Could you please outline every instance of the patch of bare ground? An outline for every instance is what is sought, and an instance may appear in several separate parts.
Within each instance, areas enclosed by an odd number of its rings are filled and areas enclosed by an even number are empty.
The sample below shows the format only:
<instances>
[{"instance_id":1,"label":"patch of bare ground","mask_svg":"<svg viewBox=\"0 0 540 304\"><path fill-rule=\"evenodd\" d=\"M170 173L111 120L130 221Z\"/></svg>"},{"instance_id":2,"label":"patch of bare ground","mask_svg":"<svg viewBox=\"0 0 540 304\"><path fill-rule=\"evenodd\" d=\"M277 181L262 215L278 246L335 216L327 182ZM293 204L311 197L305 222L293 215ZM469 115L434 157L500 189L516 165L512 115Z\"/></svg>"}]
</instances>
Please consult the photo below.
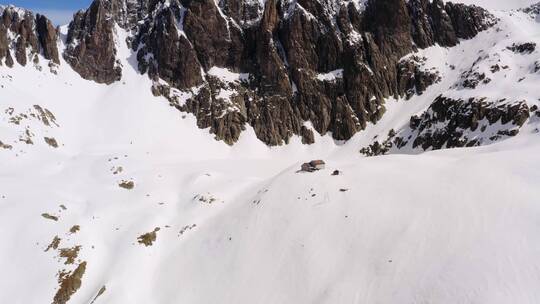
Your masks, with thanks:
<instances>
[{"instance_id":1,"label":"patch of bare ground","mask_svg":"<svg viewBox=\"0 0 540 304\"><path fill-rule=\"evenodd\" d=\"M38 105L33 105L34 109L37 110L38 114L36 115L35 116L42 121L44 125L49 126L51 125L51 123L59 127L59 126L56 122L56 118L52 112L47 109L42 107Z\"/></svg>"},{"instance_id":2,"label":"patch of bare ground","mask_svg":"<svg viewBox=\"0 0 540 304\"><path fill-rule=\"evenodd\" d=\"M55 236L52 241L47 247L45 250L45 252L49 251L51 249L56 250L59 246L61 240L62 239L57 236Z\"/></svg>"},{"instance_id":3,"label":"patch of bare ground","mask_svg":"<svg viewBox=\"0 0 540 304\"><path fill-rule=\"evenodd\" d=\"M152 232L146 233L138 237L138 243L141 244L145 245L146 247L151 246L152 246L153 242L155 242L157 237L157 233L160 229L161 228L157 227Z\"/></svg>"},{"instance_id":4,"label":"patch of bare ground","mask_svg":"<svg viewBox=\"0 0 540 304\"><path fill-rule=\"evenodd\" d=\"M129 190L133 189L135 186L134 182L132 181L127 181L123 180L119 183L119 187Z\"/></svg>"},{"instance_id":5,"label":"patch of bare ground","mask_svg":"<svg viewBox=\"0 0 540 304\"><path fill-rule=\"evenodd\" d=\"M32 136L33 138L34 134L32 134L28 128L25 131L24 135L20 135L19 137L19 141L22 142L23 142L29 145L33 145Z\"/></svg>"},{"instance_id":6,"label":"patch of bare ground","mask_svg":"<svg viewBox=\"0 0 540 304\"><path fill-rule=\"evenodd\" d=\"M106 286L104 285L98 292L96 296L94 298L90 304L94 304L99 297L104 294L106 290Z\"/></svg>"},{"instance_id":7,"label":"patch of bare ground","mask_svg":"<svg viewBox=\"0 0 540 304\"><path fill-rule=\"evenodd\" d=\"M78 225L74 225L74 226L70 228L69 232L72 234L74 234L78 232L79 230L80 232L80 226Z\"/></svg>"},{"instance_id":8,"label":"patch of bare ground","mask_svg":"<svg viewBox=\"0 0 540 304\"><path fill-rule=\"evenodd\" d=\"M54 297L52 304L66 304L70 299L80 288L82 284L82 279L86 270L87 263L83 260L74 271L68 272L64 270L59 273L58 280L60 286L57 292Z\"/></svg>"},{"instance_id":9,"label":"patch of bare ground","mask_svg":"<svg viewBox=\"0 0 540 304\"><path fill-rule=\"evenodd\" d=\"M49 137L44 137L44 141L50 146L54 148L58 148L58 143L55 138Z\"/></svg>"},{"instance_id":10,"label":"patch of bare ground","mask_svg":"<svg viewBox=\"0 0 540 304\"><path fill-rule=\"evenodd\" d=\"M58 216L51 215L47 213L43 213L41 216L46 219L50 220L57 221L59 220Z\"/></svg>"},{"instance_id":11,"label":"patch of bare ground","mask_svg":"<svg viewBox=\"0 0 540 304\"><path fill-rule=\"evenodd\" d=\"M0 143L0 148L8 150L10 150L14 147L12 145L6 144L4 144L1 140Z\"/></svg>"},{"instance_id":12,"label":"patch of bare ground","mask_svg":"<svg viewBox=\"0 0 540 304\"><path fill-rule=\"evenodd\" d=\"M66 259L65 263L66 265L70 264L74 264L76 259L77 259L81 246L74 246L76 247L68 248L64 248L60 249L60 257Z\"/></svg>"}]
</instances>

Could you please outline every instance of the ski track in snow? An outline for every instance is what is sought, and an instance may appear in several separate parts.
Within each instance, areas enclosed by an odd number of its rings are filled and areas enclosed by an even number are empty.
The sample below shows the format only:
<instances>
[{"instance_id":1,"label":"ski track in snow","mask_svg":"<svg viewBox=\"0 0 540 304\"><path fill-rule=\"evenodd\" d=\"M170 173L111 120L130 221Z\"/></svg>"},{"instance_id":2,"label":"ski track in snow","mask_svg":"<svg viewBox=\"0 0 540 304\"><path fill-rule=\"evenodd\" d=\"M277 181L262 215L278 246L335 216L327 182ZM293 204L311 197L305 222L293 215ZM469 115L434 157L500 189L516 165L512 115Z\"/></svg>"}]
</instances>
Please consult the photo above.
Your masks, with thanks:
<instances>
[{"instance_id":1,"label":"ski track in snow","mask_svg":"<svg viewBox=\"0 0 540 304\"><path fill-rule=\"evenodd\" d=\"M512 42L540 41L540 25L520 14L498 12L500 33L492 29L451 49L433 47L419 53L428 57L428 66L437 66L444 80L409 101L387 100L388 111L378 125L372 125L345 144L338 144L328 136L317 136L315 145L304 146L296 136L288 146L269 148L255 138L253 130L248 129L233 148L213 139L207 130L197 129L194 117L169 107L166 101L151 96L151 81L135 72L131 52L123 45L118 51L123 67L123 79L107 87L83 80L62 60L58 75L28 67L0 68L0 141L13 147L0 150L0 221L3 233L0 254L0 303L49 303L58 289L57 274L61 269L73 270L80 261L88 262L81 286L68 303L91 303L103 285L107 289L94 303L488 303L540 303L540 136L527 129L518 136L490 146L429 152L418 155L392 155L365 159L357 150L370 143L373 137L407 125L411 116L423 112L442 90L455 97L465 97L468 91L448 91L462 71L470 67L481 50L495 52ZM509 90L501 79L473 93L499 97L504 94L539 101L538 78L532 77ZM59 249L82 245L76 264L66 266L55 250L44 251L56 235L61 239ZM53 112L57 126L28 115L16 125L5 110L13 107L13 114L35 113L34 104ZM320 158L327 162L326 169L313 173L296 173L302 162ZM517 8L531 1L469 1L495 9ZM154 244L147 247L137 242L138 237L159 227ZM239 79L244 76L215 68L218 76ZM121 181L133 181L135 187L130 190L119 187ZM52 149L43 138L54 138L60 146ZM32 145L19 142L29 129ZM58 217L58 222L41 216L45 213ZM75 224L80 226L80 232L68 232ZM118 41L123 41L125 33L118 30ZM333 170L341 170L340 176L331 176ZM512 62L518 72L521 62ZM454 71L445 63L457 65Z\"/></svg>"}]
</instances>

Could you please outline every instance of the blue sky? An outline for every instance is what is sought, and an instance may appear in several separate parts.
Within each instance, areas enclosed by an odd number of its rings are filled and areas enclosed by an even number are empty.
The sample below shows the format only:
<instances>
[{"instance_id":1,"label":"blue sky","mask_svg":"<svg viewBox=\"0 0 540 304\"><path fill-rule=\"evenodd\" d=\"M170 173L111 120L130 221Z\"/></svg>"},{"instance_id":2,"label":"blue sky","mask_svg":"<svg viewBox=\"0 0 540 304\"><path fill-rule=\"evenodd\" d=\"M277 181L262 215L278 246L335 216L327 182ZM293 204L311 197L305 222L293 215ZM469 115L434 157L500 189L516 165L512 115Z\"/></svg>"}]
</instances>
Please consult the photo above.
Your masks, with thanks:
<instances>
[{"instance_id":1,"label":"blue sky","mask_svg":"<svg viewBox=\"0 0 540 304\"><path fill-rule=\"evenodd\" d=\"M87 8L91 2L91 0L0 0L0 4L5 5L12 4L21 7L33 10L34 12L38 12L43 14L50 18L56 25L66 24L71 20L74 12L80 9Z\"/></svg>"}]
</instances>

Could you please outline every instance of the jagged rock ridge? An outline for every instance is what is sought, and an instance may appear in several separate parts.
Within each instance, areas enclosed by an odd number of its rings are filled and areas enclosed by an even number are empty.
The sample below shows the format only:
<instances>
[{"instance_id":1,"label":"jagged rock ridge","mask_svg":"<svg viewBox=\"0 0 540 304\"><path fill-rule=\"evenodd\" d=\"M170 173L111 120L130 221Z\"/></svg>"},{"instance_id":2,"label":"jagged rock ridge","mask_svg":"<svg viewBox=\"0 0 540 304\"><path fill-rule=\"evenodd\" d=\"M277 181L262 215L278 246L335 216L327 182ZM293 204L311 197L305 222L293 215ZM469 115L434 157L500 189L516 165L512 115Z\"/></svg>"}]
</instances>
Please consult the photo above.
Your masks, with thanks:
<instances>
[{"instance_id":1,"label":"jagged rock ridge","mask_svg":"<svg viewBox=\"0 0 540 304\"><path fill-rule=\"evenodd\" d=\"M57 45L58 33L50 21L44 16L39 14L35 15L32 12L11 6L0 6L0 65L13 66L15 61L25 67L30 61L37 65L39 61L38 53L46 59L50 61L50 65L59 64L59 53Z\"/></svg>"},{"instance_id":2,"label":"jagged rock ridge","mask_svg":"<svg viewBox=\"0 0 540 304\"><path fill-rule=\"evenodd\" d=\"M384 155L407 147L423 151L448 148L469 147L478 146L504 138L516 136L528 120L532 119L536 120L540 119L540 113L537 106L531 106L524 100L515 101L511 100L498 100L494 101L487 98L454 99L439 95L426 111L421 114L411 117L409 126L399 131L391 130L385 140L381 142L377 141L367 147L362 148L360 152L368 156Z\"/></svg>"},{"instance_id":3,"label":"jagged rock ridge","mask_svg":"<svg viewBox=\"0 0 540 304\"><path fill-rule=\"evenodd\" d=\"M376 123L385 112L384 102L386 98L420 94L438 79L437 74L421 70L415 60L405 62L400 58L416 49L438 44L449 47L457 44L460 39L470 38L494 24L495 20L488 12L479 7L425 0L352 1L340 0L257 1L249 0L224 0L217 4L212 0L95 0L88 10L78 12L69 26L66 49L62 57L84 78L107 84L121 79L122 69L116 57L118 43L128 43L137 55L139 70L154 80L153 93L167 98L172 106L195 115L200 128L209 128L216 137L230 144L235 142L247 125L252 126L258 138L269 145L285 144L294 134L301 135L304 143L313 143L314 131L324 135L330 132L335 139L346 140L366 127L367 123ZM116 26L129 32L129 41L117 41ZM0 56L2 56L2 36L0 27ZM305 123L310 121L313 129Z\"/></svg>"},{"instance_id":4,"label":"jagged rock ridge","mask_svg":"<svg viewBox=\"0 0 540 304\"><path fill-rule=\"evenodd\" d=\"M154 92L166 96L178 109L196 114L200 128L209 128L219 138L231 143L237 140L246 123L252 126L259 139L272 146L286 142L294 134L301 134L305 143L312 143L313 131L323 134L330 132L335 139L346 140L365 127L368 122L377 122L385 112L384 99L390 96L403 96L422 91L437 80L437 76L420 74L414 63L404 64L399 59L417 47L426 47L437 43L444 46L455 46L460 38L471 38L494 23L493 18L484 10L478 7L426 1L367 1L365 9L360 9L351 2L339 1L267 1L263 9L240 1L226 0L218 7L211 1L173 1L156 6L152 16L139 30L132 49L137 50L141 71L146 72L156 81ZM232 72L251 74L249 81L237 83L223 83L208 73L214 67L224 68ZM194 92L189 98L181 98L176 90ZM167 37L175 43L163 44L164 39L156 35ZM305 127L305 121L311 121L314 131Z\"/></svg>"}]
</instances>

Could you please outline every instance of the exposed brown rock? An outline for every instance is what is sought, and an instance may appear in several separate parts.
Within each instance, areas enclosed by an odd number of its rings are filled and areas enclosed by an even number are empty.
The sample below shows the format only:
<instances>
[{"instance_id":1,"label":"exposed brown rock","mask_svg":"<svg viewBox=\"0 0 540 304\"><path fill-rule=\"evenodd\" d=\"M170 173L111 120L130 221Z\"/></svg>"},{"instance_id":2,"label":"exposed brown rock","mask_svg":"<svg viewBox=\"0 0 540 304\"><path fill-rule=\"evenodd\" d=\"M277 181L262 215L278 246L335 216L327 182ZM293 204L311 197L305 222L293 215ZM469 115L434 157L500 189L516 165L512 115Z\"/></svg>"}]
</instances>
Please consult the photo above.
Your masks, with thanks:
<instances>
[{"instance_id":1,"label":"exposed brown rock","mask_svg":"<svg viewBox=\"0 0 540 304\"><path fill-rule=\"evenodd\" d=\"M104 294L106 291L106 287L105 285L101 287L97 294L94 298L90 304L94 304L100 296Z\"/></svg>"},{"instance_id":2,"label":"exposed brown rock","mask_svg":"<svg viewBox=\"0 0 540 304\"><path fill-rule=\"evenodd\" d=\"M34 19L32 13L26 12L23 19L18 22L17 18L15 18L16 25L16 31L19 35L16 41L15 48L15 57L17 61L20 65L26 65L29 59L28 56L31 58L38 53L39 48L38 44L38 40L34 31L33 32L34 23ZM30 50L30 55L27 55L27 48L31 49Z\"/></svg>"},{"instance_id":3,"label":"exposed brown rock","mask_svg":"<svg viewBox=\"0 0 540 304\"><path fill-rule=\"evenodd\" d=\"M225 67L229 67L234 70L241 65L241 61L243 56L243 42L242 32L234 22L230 22L228 17L224 18L219 8L214 0L208 0L188 1L184 0L182 3L186 10L183 17L183 28L188 39L191 42L203 69L207 70L214 66Z\"/></svg>"},{"instance_id":4,"label":"exposed brown rock","mask_svg":"<svg viewBox=\"0 0 540 304\"><path fill-rule=\"evenodd\" d=\"M59 64L59 58L57 44L57 34L56 30L45 16L39 14L35 16L31 12L8 6L0 12L0 65L4 64L9 67L14 65L13 55L19 64L25 66L29 60L35 64L39 64L38 54L43 55L47 59L56 64ZM11 35L7 34L11 31Z\"/></svg>"},{"instance_id":5,"label":"exposed brown rock","mask_svg":"<svg viewBox=\"0 0 540 304\"><path fill-rule=\"evenodd\" d=\"M0 64L3 64L2 60L8 67L12 67L13 65L13 61L11 57L9 46L9 42L8 37L6 25L5 27L3 23L0 23Z\"/></svg>"},{"instance_id":6,"label":"exposed brown rock","mask_svg":"<svg viewBox=\"0 0 540 304\"><path fill-rule=\"evenodd\" d=\"M120 79L122 74L122 69L119 65L116 59L116 51L114 36L114 19L110 16L111 5L111 1L107 0L95 0L91 5L87 11L80 11L75 14L74 19L69 25L69 29L67 39L67 47L63 55L65 60L70 64L73 69L86 79L93 80L99 83L109 84Z\"/></svg>"},{"instance_id":7,"label":"exposed brown rock","mask_svg":"<svg viewBox=\"0 0 540 304\"><path fill-rule=\"evenodd\" d=\"M54 125L58 127L59 126L56 122L56 118L54 114L50 111L49 110L38 105L34 105L33 108L39 113L35 116L38 118L42 121L45 126L49 126Z\"/></svg>"},{"instance_id":8,"label":"exposed brown rock","mask_svg":"<svg viewBox=\"0 0 540 304\"><path fill-rule=\"evenodd\" d=\"M82 284L82 279L86 270L87 262L81 262L74 271L70 272L62 271L59 275L58 281L60 285L59 289L55 295L52 304L66 304L70 299L80 288Z\"/></svg>"},{"instance_id":9,"label":"exposed brown rock","mask_svg":"<svg viewBox=\"0 0 540 304\"><path fill-rule=\"evenodd\" d=\"M57 64L60 64L59 57L59 53L57 47L57 31L49 20L43 15L37 14L36 17L36 29L38 36L39 41L43 52L43 56L48 59Z\"/></svg>"},{"instance_id":10,"label":"exposed brown rock","mask_svg":"<svg viewBox=\"0 0 540 304\"><path fill-rule=\"evenodd\" d=\"M521 54L529 54L533 53L536 49L536 43L530 42L526 43L518 44L515 43L508 47L506 48L516 53Z\"/></svg>"},{"instance_id":11,"label":"exposed brown rock","mask_svg":"<svg viewBox=\"0 0 540 304\"><path fill-rule=\"evenodd\" d=\"M410 52L413 48L411 33L411 19L407 9L406 0L389 0L385 1L373 0L369 0L367 6L365 17L365 26L372 34L378 47L383 54L389 57L394 57L393 60L397 59Z\"/></svg>"},{"instance_id":12,"label":"exposed brown rock","mask_svg":"<svg viewBox=\"0 0 540 304\"><path fill-rule=\"evenodd\" d=\"M440 81L441 77L437 71L427 71L421 68L421 64L428 58L420 58L416 56L413 56L405 60L400 61L398 65L398 87L399 91L404 93L405 97L408 99L415 95L421 95L430 86L435 83Z\"/></svg>"},{"instance_id":13,"label":"exposed brown rock","mask_svg":"<svg viewBox=\"0 0 540 304\"><path fill-rule=\"evenodd\" d=\"M66 259L65 262L66 265L74 263L78 256L81 246L74 246L76 247L68 248L64 248L60 249L60 257Z\"/></svg>"},{"instance_id":14,"label":"exposed brown rock","mask_svg":"<svg viewBox=\"0 0 540 304\"><path fill-rule=\"evenodd\" d=\"M365 10L358 10L352 2L300 1L267 0L264 4L256 1L226 0L217 2L212 0L145 0L95 0L87 11L78 12L69 27L67 51L62 55L82 77L108 84L121 78L121 68L117 61L114 37L115 23L132 35L125 42L136 52L139 71L153 79L152 93L157 96L163 96L177 109L195 114L199 128L207 128L220 140L232 145L249 124L259 139L270 145L286 144L293 135L300 135L306 144L314 142L314 134L303 125L310 121L315 131L323 135L330 132L335 139L347 140L371 123L376 123L385 113L384 100L389 97L410 97L414 94L420 94L439 79L435 72L422 70L415 61L404 62L399 59L417 48L426 48L437 43L447 47L456 45L460 39L469 39L494 24L495 20L488 12L478 7L424 0L368 0ZM231 72L251 74L249 81L227 83L208 74L212 67L226 68ZM48 24L40 19L38 23L40 45L45 46L43 53L54 59L52 47L53 32ZM0 25L0 56L7 64L10 53L2 44L5 35ZM27 39L20 42L30 49L34 46L32 35L22 35ZM29 22L19 20L24 30ZM219 94L225 90L229 92L226 98ZM6 26L13 26L10 18Z\"/></svg>"},{"instance_id":15,"label":"exposed brown rock","mask_svg":"<svg viewBox=\"0 0 540 304\"><path fill-rule=\"evenodd\" d=\"M41 53L45 54L55 48L57 53L55 36L53 41L48 42L47 37L40 37L40 30L43 34L43 28L37 23L38 19L29 11L22 10L9 6L4 9L0 18L0 63L4 62L8 67L12 67L14 63L12 55L20 65L26 66L29 60L36 64L40 62L37 56L43 50L48 50ZM47 18L38 16L42 24L48 22ZM48 59L52 59L52 57L44 56ZM13 34L8 36L8 31Z\"/></svg>"},{"instance_id":16,"label":"exposed brown rock","mask_svg":"<svg viewBox=\"0 0 540 304\"><path fill-rule=\"evenodd\" d=\"M301 129L300 134L302 138L302 143L305 144L312 144L315 142L314 135L313 131L304 126L302 126Z\"/></svg>"},{"instance_id":17,"label":"exposed brown rock","mask_svg":"<svg viewBox=\"0 0 540 304\"><path fill-rule=\"evenodd\" d=\"M225 14L231 18L238 25L243 28L247 28L256 23L258 19L262 13L264 7L262 3L257 1L231 0L222 0L222 8Z\"/></svg>"},{"instance_id":18,"label":"exposed brown rock","mask_svg":"<svg viewBox=\"0 0 540 304\"><path fill-rule=\"evenodd\" d=\"M133 47L137 52L137 57L139 64L139 70L143 73L148 72L151 78L157 79L160 78L166 81L174 87L181 89L187 89L202 84L201 67L197 55L191 43L183 33L176 26L181 23L182 9L178 2L173 0L170 6L162 8L155 12L155 18L146 20L135 39Z\"/></svg>"},{"instance_id":19,"label":"exposed brown rock","mask_svg":"<svg viewBox=\"0 0 540 304\"><path fill-rule=\"evenodd\" d=\"M458 3L447 2L445 5L445 10L451 19L452 25L456 34L457 38L466 39L470 39L476 36L480 32L487 29L496 23L496 19L485 10L477 6Z\"/></svg>"},{"instance_id":20,"label":"exposed brown rock","mask_svg":"<svg viewBox=\"0 0 540 304\"><path fill-rule=\"evenodd\" d=\"M136 184L132 181L122 181L119 183L119 187L129 190L134 189L135 185Z\"/></svg>"},{"instance_id":21,"label":"exposed brown rock","mask_svg":"<svg viewBox=\"0 0 540 304\"><path fill-rule=\"evenodd\" d=\"M485 120L491 125L499 122L503 125L508 125L506 132L498 134L511 136L530 118L530 112L527 103L523 101L497 106L483 98L479 99L471 98L467 100L456 100L439 96L430 107L421 117L411 119L411 128L418 132L412 147L421 147L425 150L429 148L440 149L444 146L448 148L458 147L473 146L480 144L479 140L468 140L466 134L467 130L475 131L480 127L479 122ZM439 129L433 130L431 127L439 122L444 122L447 126L443 129ZM491 140L497 139L492 137Z\"/></svg>"},{"instance_id":22,"label":"exposed brown rock","mask_svg":"<svg viewBox=\"0 0 540 304\"><path fill-rule=\"evenodd\" d=\"M59 217L57 216L51 215L47 213L43 213L41 216L46 219L56 221L60 220L59 219Z\"/></svg>"},{"instance_id":23,"label":"exposed brown rock","mask_svg":"<svg viewBox=\"0 0 540 304\"><path fill-rule=\"evenodd\" d=\"M0 148L8 150L10 150L14 147L12 145L6 144L1 141L0 142Z\"/></svg>"},{"instance_id":24,"label":"exposed brown rock","mask_svg":"<svg viewBox=\"0 0 540 304\"><path fill-rule=\"evenodd\" d=\"M80 227L79 225L75 225L71 227L69 231L70 231L71 234L75 234L76 233L79 231L80 231Z\"/></svg>"},{"instance_id":25,"label":"exposed brown rock","mask_svg":"<svg viewBox=\"0 0 540 304\"><path fill-rule=\"evenodd\" d=\"M526 101L518 101L501 103L506 100L490 101L486 98L452 99L441 95L435 99L431 106L419 116L411 117L409 127L401 130L397 134L394 130L390 131L387 138L381 142L375 141L368 146L361 149L360 153L369 156L383 155L392 151L396 151L406 146L421 150L466 147L476 146L511 136L515 136L519 133L520 129L528 120L534 111L528 106ZM501 124L495 131L487 128L495 124Z\"/></svg>"},{"instance_id":26,"label":"exposed brown rock","mask_svg":"<svg viewBox=\"0 0 540 304\"><path fill-rule=\"evenodd\" d=\"M47 247L45 250L45 252L49 251L51 249L56 250L60 244L61 240L58 236L55 236L51 242Z\"/></svg>"},{"instance_id":27,"label":"exposed brown rock","mask_svg":"<svg viewBox=\"0 0 540 304\"><path fill-rule=\"evenodd\" d=\"M59 146L55 138L45 137L44 136L44 141L50 146L54 148L58 148Z\"/></svg>"},{"instance_id":28,"label":"exposed brown rock","mask_svg":"<svg viewBox=\"0 0 540 304\"><path fill-rule=\"evenodd\" d=\"M137 238L139 244L142 244L147 247L153 245L153 242L155 242L157 237L157 232L161 230L159 229L161 228L157 227L152 232L146 233L142 235Z\"/></svg>"}]
</instances>

